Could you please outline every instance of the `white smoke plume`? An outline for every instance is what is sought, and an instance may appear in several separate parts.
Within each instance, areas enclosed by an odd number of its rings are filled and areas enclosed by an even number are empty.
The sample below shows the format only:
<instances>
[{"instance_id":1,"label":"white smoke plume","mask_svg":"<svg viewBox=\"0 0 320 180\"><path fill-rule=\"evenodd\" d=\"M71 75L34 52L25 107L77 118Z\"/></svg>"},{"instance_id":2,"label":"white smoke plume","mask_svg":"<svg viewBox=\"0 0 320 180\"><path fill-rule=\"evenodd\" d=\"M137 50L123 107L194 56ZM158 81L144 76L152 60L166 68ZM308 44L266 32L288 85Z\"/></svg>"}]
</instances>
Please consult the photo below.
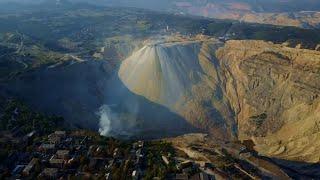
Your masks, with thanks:
<instances>
[{"instance_id":1,"label":"white smoke plume","mask_svg":"<svg viewBox=\"0 0 320 180\"><path fill-rule=\"evenodd\" d=\"M96 113L99 118L99 131L100 135L105 136L131 136L132 134L132 130L136 128L137 123L136 118L138 106L128 106L127 108L127 112L125 113L121 113L119 114L112 110L112 108L108 105L102 105Z\"/></svg>"},{"instance_id":2,"label":"white smoke plume","mask_svg":"<svg viewBox=\"0 0 320 180\"><path fill-rule=\"evenodd\" d=\"M116 114L112 113L112 112L109 106L108 105L105 105L101 106L96 114L100 117L99 122L99 133L104 136L107 136L111 134L112 128L112 124L117 121L118 118Z\"/></svg>"}]
</instances>

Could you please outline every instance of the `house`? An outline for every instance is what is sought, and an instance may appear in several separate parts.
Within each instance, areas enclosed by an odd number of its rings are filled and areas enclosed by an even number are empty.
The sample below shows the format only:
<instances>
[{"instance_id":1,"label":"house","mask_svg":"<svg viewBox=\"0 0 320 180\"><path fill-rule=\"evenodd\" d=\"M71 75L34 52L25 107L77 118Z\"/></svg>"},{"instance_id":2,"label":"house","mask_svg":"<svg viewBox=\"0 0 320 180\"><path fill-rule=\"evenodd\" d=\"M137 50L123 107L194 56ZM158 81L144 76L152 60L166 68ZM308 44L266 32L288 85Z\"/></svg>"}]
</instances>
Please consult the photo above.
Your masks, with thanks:
<instances>
[{"instance_id":1,"label":"house","mask_svg":"<svg viewBox=\"0 0 320 180\"><path fill-rule=\"evenodd\" d=\"M55 144L46 144L44 143L40 145L39 148L40 151L43 151L47 153L53 153L55 150Z\"/></svg>"},{"instance_id":2,"label":"house","mask_svg":"<svg viewBox=\"0 0 320 180\"><path fill-rule=\"evenodd\" d=\"M23 175L25 176L29 176L34 168L36 164L39 160L40 159L35 158L34 157L24 169L22 172Z\"/></svg>"},{"instance_id":3,"label":"house","mask_svg":"<svg viewBox=\"0 0 320 180\"><path fill-rule=\"evenodd\" d=\"M62 139L66 137L66 132L64 131L55 131L55 132L49 135L48 134L48 139L51 144L56 144L60 143Z\"/></svg>"},{"instance_id":4,"label":"house","mask_svg":"<svg viewBox=\"0 0 320 180\"><path fill-rule=\"evenodd\" d=\"M42 177L44 177L48 179L57 179L58 177L58 169L56 168L45 168L39 176Z\"/></svg>"},{"instance_id":5,"label":"house","mask_svg":"<svg viewBox=\"0 0 320 180\"><path fill-rule=\"evenodd\" d=\"M56 134L51 134L49 135L48 136L48 140L50 144L59 144L61 141L61 137L54 135Z\"/></svg>"},{"instance_id":6,"label":"house","mask_svg":"<svg viewBox=\"0 0 320 180\"><path fill-rule=\"evenodd\" d=\"M59 159L54 156L53 155L49 161L50 165L53 167L58 168L62 168L64 163L64 160L63 159Z\"/></svg>"},{"instance_id":7,"label":"house","mask_svg":"<svg viewBox=\"0 0 320 180\"><path fill-rule=\"evenodd\" d=\"M66 131L55 131L54 134L59 137L64 138L66 137Z\"/></svg>"},{"instance_id":8,"label":"house","mask_svg":"<svg viewBox=\"0 0 320 180\"><path fill-rule=\"evenodd\" d=\"M57 157L60 159L68 159L69 157L70 151L68 150L58 150L56 153Z\"/></svg>"}]
</instances>

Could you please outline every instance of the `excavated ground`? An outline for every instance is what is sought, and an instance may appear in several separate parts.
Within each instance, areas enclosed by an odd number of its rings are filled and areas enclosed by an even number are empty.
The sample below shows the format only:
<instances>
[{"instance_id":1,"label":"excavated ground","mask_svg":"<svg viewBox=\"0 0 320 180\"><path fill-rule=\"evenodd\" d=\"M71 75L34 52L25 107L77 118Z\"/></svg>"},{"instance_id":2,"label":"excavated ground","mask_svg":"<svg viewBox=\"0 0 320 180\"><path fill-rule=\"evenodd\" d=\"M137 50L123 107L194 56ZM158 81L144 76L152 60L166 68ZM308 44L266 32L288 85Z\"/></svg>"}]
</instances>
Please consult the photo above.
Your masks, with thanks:
<instances>
[{"instance_id":1,"label":"excavated ground","mask_svg":"<svg viewBox=\"0 0 320 180\"><path fill-rule=\"evenodd\" d=\"M140 50L134 53L123 62L118 73L120 78L128 89L135 93L145 97L151 101L165 106L183 117L194 126L208 132L221 139L251 139L255 141L257 150L263 154L281 159L286 159L298 161L319 162L319 146L320 94L320 53L316 51L290 48L262 41L229 41L225 44L212 39L190 41L153 43L145 46Z\"/></svg>"}]
</instances>

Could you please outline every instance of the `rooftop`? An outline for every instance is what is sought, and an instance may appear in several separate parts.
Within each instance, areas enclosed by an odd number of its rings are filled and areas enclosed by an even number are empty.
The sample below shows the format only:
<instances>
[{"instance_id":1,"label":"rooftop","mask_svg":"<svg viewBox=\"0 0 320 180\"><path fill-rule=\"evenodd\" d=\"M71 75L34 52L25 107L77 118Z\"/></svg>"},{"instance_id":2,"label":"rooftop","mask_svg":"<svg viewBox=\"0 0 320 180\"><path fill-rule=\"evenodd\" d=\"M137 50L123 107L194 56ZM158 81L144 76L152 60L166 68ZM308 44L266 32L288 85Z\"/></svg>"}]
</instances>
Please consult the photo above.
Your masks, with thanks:
<instances>
[{"instance_id":1,"label":"rooftop","mask_svg":"<svg viewBox=\"0 0 320 180\"><path fill-rule=\"evenodd\" d=\"M43 175L53 177L57 175L58 171L58 169L56 168L45 168L42 173Z\"/></svg>"}]
</instances>

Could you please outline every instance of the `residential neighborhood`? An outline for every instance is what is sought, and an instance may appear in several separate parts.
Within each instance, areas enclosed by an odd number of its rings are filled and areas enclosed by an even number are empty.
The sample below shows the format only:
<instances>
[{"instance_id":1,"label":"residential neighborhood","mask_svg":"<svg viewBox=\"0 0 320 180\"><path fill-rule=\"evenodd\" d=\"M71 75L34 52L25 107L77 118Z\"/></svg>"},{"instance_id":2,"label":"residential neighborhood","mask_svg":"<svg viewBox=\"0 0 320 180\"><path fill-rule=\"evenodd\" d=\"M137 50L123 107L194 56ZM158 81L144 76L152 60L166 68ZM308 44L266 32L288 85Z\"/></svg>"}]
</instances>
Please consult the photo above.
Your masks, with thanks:
<instances>
[{"instance_id":1,"label":"residential neighborhood","mask_svg":"<svg viewBox=\"0 0 320 180\"><path fill-rule=\"evenodd\" d=\"M208 174L199 169L213 167L207 164L200 165L191 160L175 156L174 149L167 143L160 141L149 142L139 141L121 141L111 138L102 137L93 132L78 130L76 131L56 131L46 136L38 137L36 132L33 132L28 144L11 144L14 146L19 146L19 150L13 152L3 159L0 165L1 178L8 179L14 178L15 179L68 179L72 178L79 179L143 179L143 177L161 179L177 179L181 180L188 179L197 179L201 180L214 179L214 176ZM11 139L14 141L8 143L16 143L19 137Z\"/></svg>"},{"instance_id":2,"label":"residential neighborhood","mask_svg":"<svg viewBox=\"0 0 320 180\"><path fill-rule=\"evenodd\" d=\"M0 131L0 179L113 179L158 179L187 180L236 179L252 179L281 177L288 180L288 175L273 163L258 156L254 150L254 143L249 140L241 142L230 142L218 143L202 134L192 134L170 139L143 140L142 138L130 139L118 139L102 136L96 132L78 129L64 129L59 118L53 117L40 116L27 111L23 112L21 107L12 109L4 116L9 118L9 126ZM27 119L38 117L37 130L34 124L26 123Z\"/></svg>"},{"instance_id":3,"label":"residential neighborhood","mask_svg":"<svg viewBox=\"0 0 320 180\"><path fill-rule=\"evenodd\" d=\"M70 129L63 126L63 121L58 117L49 117L29 111L22 105L13 102L7 107L8 111L2 116L8 119L7 124L2 123L0 131L0 179L104 179L108 180L119 179L133 179L138 180L142 179L197 180L230 179L255 179L276 178L289 179L288 175L277 165L268 159L260 156L254 151L254 142L250 140L225 142L214 139L208 134L197 133L168 138L157 139L129 138L118 138L102 136L97 132L81 129ZM28 119L34 119L32 124L28 123Z\"/></svg>"},{"instance_id":4,"label":"residential neighborhood","mask_svg":"<svg viewBox=\"0 0 320 180\"><path fill-rule=\"evenodd\" d=\"M6 138L1 139L1 148L5 148L4 140L17 150L11 150L7 157L3 157L0 166L1 179L107 179L145 179L200 180L223 179L232 179L236 177L252 179L258 179L265 177L289 179L289 177L277 166L267 161L257 157L244 145L233 143L227 143L221 146L210 149L204 146L189 146L189 153L192 151L200 157L196 158L186 152L181 151L175 146L168 141L158 140L145 141L137 140L118 140L110 137L104 137L94 132L83 130L76 130L66 131L58 130L46 135L41 136L35 130L24 136L13 137L8 134Z\"/></svg>"}]
</instances>

